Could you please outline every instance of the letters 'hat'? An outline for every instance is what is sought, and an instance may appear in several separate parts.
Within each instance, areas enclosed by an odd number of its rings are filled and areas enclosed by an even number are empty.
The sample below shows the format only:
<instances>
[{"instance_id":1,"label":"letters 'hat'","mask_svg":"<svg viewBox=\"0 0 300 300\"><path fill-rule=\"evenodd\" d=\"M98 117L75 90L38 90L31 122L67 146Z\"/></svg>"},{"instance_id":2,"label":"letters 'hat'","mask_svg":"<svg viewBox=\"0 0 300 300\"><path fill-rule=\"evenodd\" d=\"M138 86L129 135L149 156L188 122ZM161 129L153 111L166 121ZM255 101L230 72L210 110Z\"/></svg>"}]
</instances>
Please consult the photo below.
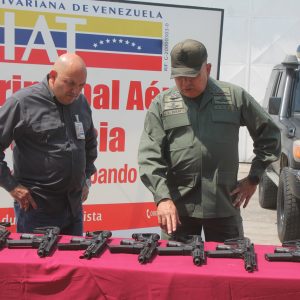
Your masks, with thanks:
<instances>
[{"instance_id":1,"label":"letters 'hat'","mask_svg":"<svg viewBox=\"0 0 300 300\"><path fill-rule=\"evenodd\" d=\"M205 47L201 42L191 39L187 39L175 45L171 51L170 56L171 54L171 78L182 76L189 77L196 77L200 72L202 65L207 59L207 51Z\"/></svg>"}]
</instances>

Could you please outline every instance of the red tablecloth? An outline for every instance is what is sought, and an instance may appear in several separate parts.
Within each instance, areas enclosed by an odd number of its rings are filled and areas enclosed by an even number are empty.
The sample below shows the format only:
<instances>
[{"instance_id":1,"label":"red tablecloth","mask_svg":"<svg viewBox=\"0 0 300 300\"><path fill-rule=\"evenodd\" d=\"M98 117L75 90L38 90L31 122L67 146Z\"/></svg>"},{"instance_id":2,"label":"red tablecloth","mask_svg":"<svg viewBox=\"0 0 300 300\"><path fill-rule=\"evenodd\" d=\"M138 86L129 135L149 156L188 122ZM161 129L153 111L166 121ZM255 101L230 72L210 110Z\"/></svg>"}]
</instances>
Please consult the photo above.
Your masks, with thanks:
<instances>
[{"instance_id":1,"label":"red tablecloth","mask_svg":"<svg viewBox=\"0 0 300 300\"><path fill-rule=\"evenodd\" d=\"M251 273L245 272L243 259L208 258L207 265L198 267L194 265L190 256L157 256L150 264L140 265L135 254L111 254L107 249L100 257L88 260L78 258L83 251L67 251L57 250L51 257L39 258L35 249L11 249L5 248L0 251L0 300L16 299L41 300L46 299L71 300L84 299L92 300L97 299L119 300L136 299L174 300L179 299L191 300L196 299L215 299L219 300L234 299L238 300L245 299L268 299L272 300L281 299L300 299L300 264L289 262L269 262L265 260L264 254L273 252L274 246L254 245L258 256L258 271ZM217 243L205 243L205 250L214 250ZM71 237L63 236L60 242L68 242ZM120 239L112 238L111 244L119 244ZM11 234L12 239L19 239L19 234ZM166 245L163 240L162 245Z\"/></svg>"}]
</instances>

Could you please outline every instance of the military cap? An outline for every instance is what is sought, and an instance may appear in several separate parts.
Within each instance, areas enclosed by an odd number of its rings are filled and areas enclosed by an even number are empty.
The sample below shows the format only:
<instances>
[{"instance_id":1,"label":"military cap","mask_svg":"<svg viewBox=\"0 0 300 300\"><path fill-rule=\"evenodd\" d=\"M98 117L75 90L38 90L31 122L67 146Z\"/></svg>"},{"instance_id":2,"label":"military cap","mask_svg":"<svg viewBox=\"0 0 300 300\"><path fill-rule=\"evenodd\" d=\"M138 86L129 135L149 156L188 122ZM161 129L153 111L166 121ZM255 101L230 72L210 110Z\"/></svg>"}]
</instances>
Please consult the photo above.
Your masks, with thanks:
<instances>
[{"instance_id":1,"label":"military cap","mask_svg":"<svg viewBox=\"0 0 300 300\"><path fill-rule=\"evenodd\" d=\"M200 70L203 64L207 59L207 51L205 46L201 42L191 39L187 39L181 42L180 42L174 46L170 53L171 57L171 78L182 76L189 77L196 77L200 72Z\"/></svg>"}]
</instances>

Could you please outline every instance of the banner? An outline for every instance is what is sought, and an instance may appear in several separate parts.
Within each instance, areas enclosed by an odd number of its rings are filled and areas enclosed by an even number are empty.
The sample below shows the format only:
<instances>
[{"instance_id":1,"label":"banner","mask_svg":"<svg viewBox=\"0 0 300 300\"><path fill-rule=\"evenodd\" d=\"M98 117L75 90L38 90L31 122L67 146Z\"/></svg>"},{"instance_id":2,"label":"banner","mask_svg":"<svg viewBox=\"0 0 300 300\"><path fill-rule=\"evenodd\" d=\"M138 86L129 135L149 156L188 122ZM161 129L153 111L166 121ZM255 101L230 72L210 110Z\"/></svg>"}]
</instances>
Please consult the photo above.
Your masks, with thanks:
<instances>
[{"instance_id":1,"label":"banner","mask_svg":"<svg viewBox=\"0 0 300 300\"><path fill-rule=\"evenodd\" d=\"M88 79L83 91L92 109L94 123L98 133L98 157L95 163L97 171L92 177L92 185L88 199L84 205L84 218L85 230L133 230L139 228L157 227L156 209L151 193L144 187L139 178L137 160L137 151L146 111L157 94L175 84L170 79L170 51L175 44L185 39L190 38L202 41L207 46L209 61L212 65L212 77L218 78L221 48L223 17L223 10L206 8L131 2L87 1L51 1L1 0L0 9L0 105L3 105L10 95L20 89L42 80L47 74L58 55L67 52L75 52L85 60L88 68ZM14 225L13 201L5 189L0 189L0 220L11 221ZM12 169L11 148L5 151L5 160Z\"/></svg>"}]
</instances>

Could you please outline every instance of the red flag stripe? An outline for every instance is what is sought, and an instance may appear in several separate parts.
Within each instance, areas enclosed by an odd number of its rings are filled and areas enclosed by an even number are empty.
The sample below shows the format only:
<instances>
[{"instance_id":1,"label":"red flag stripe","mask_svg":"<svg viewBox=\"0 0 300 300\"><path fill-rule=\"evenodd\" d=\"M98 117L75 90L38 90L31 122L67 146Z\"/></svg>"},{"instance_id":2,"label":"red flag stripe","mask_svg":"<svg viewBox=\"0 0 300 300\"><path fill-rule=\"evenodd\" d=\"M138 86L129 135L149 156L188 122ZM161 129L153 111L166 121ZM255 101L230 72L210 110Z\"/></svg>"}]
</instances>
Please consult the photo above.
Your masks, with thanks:
<instances>
[{"instance_id":1,"label":"red flag stripe","mask_svg":"<svg viewBox=\"0 0 300 300\"><path fill-rule=\"evenodd\" d=\"M162 56L140 55L128 54L124 54L101 52L93 52L77 51L76 53L82 57L86 63L88 67L102 68L119 69L137 70L160 71L162 70ZM27 61L22 60L25 48L19 47L15 47L15 60L4 60L4 47L0 45L0 61L10 63L31 64L48 65L52 65L53 63L49 61L49 58L46 50L40 49L32 49ZM66 52L65 50L59 50L56 52L60 55Z\"/></svg>"}]
</instances>

